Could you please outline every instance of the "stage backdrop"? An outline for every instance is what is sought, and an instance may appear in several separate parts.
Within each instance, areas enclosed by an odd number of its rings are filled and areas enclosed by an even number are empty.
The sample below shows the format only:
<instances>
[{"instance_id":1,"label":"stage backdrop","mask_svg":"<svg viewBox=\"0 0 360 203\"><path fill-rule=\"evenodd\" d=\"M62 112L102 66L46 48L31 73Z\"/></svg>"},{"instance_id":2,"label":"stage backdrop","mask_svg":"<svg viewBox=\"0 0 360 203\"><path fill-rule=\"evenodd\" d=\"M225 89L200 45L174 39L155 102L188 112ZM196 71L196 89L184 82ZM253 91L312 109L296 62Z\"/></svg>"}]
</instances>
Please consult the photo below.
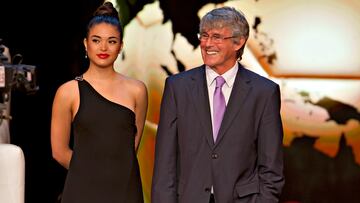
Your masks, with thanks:
<instances>
[{"instance_id":1,"label":"stage backdrop","mask_svg":"<svg viewBox=\"0 0 360 203\"><path fill-rule=\"evenodd\" d=\"M281 202L360 202L360 142L360 56L360 2L356 0L299 0L295 1L281 0L196 1L171 0L147 1L115 1L125 24L124 48L116 64L117 71L144 81L149 90L149 108L145 129L138 156L140 163L145 200L149 203L153 168L155 139L161 98L166 77L202 64L199 45L196 37L200 18L211 9L225 5L237 8L244 12L251 26L250 37L241 63L248 68L280 84L282 95L282 113L285 136L284 141L286 182ZM139 12L134 13L137 8Z\"/></svg>"}]
</instances>

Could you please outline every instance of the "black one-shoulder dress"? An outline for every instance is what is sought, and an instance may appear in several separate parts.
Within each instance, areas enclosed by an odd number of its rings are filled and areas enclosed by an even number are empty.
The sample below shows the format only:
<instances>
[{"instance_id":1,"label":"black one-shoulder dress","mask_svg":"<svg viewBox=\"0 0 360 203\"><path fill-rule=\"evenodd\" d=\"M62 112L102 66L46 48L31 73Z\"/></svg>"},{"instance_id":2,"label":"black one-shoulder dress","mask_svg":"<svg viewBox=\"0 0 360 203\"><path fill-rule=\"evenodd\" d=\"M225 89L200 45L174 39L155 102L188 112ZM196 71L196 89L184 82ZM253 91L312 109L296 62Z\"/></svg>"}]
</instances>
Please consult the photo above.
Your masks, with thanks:
<instances>
[{"instance_id":1,"label":"black one-shoulder dress","mask_svg":"<svg viewBox=\"0 0 360 203\"><path fill-rule=\"evenodd\" d=\"M77 77L80 96L80 103L78 111L72 123L72 127L74 138L73 153L66 179L62 196L62 203L143 203L143 195L139 167L138 162L134 148L136 129L134 112L126 107L110 101L97 92L88 82L81 77Z\"/></svg>"}]
</instances>

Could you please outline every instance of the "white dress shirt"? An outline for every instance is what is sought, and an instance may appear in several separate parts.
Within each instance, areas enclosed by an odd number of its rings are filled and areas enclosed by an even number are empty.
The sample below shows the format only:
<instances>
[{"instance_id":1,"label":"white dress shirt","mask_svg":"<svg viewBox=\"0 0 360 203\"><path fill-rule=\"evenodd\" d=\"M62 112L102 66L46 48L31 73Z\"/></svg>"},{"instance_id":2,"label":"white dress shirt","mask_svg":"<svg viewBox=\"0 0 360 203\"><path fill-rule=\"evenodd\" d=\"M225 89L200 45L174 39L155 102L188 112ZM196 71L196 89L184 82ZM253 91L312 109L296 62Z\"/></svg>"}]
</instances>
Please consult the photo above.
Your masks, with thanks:
<instances>
[{"instance_id":1,"label":"white dress shirt","mask_svg":"<svg viewBox=\"0 0 360 203\"><path fill-rule=\"evenodd\" d=\"M222 88L223 96L224 94L226 104L227 106L230 96L234 83L238 69L238 63L236 62L234 66L223 74L221 76L225 79L225 83ZM208 89L209 101L210 107L211 117L212 123L213 121L213 97L216 85L215 78L220 75L210 68L211 67L206 66L206 77Z\"/></svg>"}]
</instances>

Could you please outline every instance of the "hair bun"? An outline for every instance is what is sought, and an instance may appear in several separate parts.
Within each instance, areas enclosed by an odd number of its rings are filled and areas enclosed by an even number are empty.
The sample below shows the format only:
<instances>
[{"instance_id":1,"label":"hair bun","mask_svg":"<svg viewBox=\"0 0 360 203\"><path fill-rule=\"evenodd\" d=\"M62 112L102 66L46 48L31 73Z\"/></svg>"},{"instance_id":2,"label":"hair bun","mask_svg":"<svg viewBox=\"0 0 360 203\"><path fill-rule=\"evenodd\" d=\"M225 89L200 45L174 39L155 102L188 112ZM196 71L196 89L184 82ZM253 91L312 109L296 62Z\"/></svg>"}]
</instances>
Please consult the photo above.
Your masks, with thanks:
<instances>
[{"instance_id":1,"label":"hair bun","mask_svg":"<svg viewBox=\"0 0 360 203\"><path fill-rule=\"evenodd\" d=\"M112 16L118 19L119 17L117 10L116 10L111 2L107 1L100 6L98 8L94 13L93 16Z\"/></svg>"}]
</instances>

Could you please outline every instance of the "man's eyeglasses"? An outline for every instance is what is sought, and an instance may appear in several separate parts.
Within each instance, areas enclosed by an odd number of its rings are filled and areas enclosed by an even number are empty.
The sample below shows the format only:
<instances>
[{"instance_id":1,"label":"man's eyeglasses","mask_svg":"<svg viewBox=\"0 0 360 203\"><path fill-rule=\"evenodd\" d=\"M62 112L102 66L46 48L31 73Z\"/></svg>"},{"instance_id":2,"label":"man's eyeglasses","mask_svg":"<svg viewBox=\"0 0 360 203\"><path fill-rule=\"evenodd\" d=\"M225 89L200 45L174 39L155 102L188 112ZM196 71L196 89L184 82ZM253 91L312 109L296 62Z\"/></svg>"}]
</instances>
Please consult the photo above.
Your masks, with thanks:
<instances>
[{"instance_id":1,"label":"man's eyeglasses","mask_svg":"<svg viewBox=\"0 0 360 203\"><path fill-rule=\"evenodd\" d=\"M198 39L202 42L204 42L210 39L212 42L217 43L222 43L224 40L234 38L238 36L234 36L224 37L222 36L217 34L210 36L208 34L204 33L199 33L198 35L197 33Z\"/></svg>"}]
</instances>

